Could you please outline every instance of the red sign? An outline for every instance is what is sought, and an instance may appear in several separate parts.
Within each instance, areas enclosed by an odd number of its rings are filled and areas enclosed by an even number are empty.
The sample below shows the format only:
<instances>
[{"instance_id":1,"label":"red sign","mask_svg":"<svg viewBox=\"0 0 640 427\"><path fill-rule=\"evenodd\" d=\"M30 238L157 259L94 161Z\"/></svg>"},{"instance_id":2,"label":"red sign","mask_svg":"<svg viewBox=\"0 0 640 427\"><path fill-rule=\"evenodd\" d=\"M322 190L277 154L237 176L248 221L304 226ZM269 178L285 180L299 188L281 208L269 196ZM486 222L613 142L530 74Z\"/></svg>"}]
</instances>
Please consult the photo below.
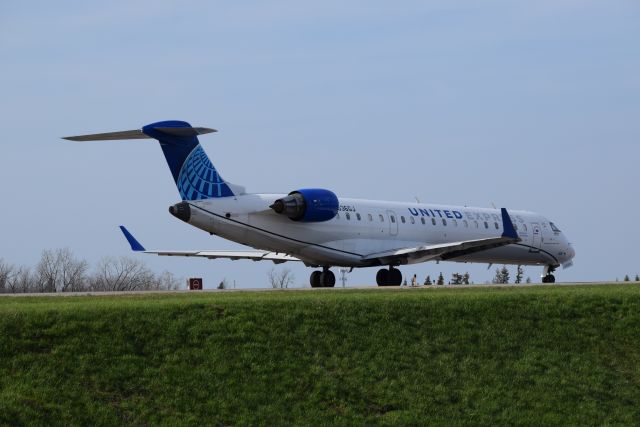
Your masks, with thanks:
<instances>
[{"instance_id":1,"label":"red sign","mask_svg":"<svg viewBox=\"0 0 640 427\"><path fill-rule=\"evenodd\" d=\"M189 278L189 289L192 290L202 290L203 288L203 283L202 278Z\"/></svg>"}]
</instances>

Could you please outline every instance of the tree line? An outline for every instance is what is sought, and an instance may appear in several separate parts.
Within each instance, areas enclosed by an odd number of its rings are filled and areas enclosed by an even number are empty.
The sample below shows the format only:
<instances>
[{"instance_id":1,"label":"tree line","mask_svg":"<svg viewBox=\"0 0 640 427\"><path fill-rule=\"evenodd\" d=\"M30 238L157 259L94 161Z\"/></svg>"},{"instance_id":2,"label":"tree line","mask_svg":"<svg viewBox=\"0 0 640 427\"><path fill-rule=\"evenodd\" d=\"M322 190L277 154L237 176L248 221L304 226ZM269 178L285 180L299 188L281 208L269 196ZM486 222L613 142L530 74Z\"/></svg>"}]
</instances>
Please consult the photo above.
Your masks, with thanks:
<instances>
[{"instance_id":1,"label":"tree line","mask_svg":"<svg viewBox=\"0 0 640 427\"><path fill-rule=\"evenodd\" d=\"M127 257L104 257L91 269L89 263L85 260L77 258L68 248L43 250L39 261L34 267L11 264L0 258L0 293L42 293L90 291L95 292L118 291L174 290L181 288L181 281L168 271L157 274L150 270L142 261Z\"/></svg>"}]
</instances>

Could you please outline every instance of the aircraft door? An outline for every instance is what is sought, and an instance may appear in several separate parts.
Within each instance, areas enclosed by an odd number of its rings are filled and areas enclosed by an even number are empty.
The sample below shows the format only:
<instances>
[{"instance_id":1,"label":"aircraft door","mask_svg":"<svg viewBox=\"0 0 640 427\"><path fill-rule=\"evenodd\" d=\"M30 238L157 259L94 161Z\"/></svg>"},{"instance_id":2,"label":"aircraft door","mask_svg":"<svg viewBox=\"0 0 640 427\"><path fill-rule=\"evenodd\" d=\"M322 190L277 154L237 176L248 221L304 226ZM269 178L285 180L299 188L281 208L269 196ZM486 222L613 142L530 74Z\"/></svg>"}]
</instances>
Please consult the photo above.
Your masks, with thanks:
<instances>
[{"instance_id":1,"label":"aircraft door","mask_svg":"<svg viewBox=\"0 0 640 427\"><path fill-rule=\"evenodd\" d=\"M531 245L530 252L532 252L536 253L540 251L541 241L541 229L539 224L537 223L531 223L532 242Z\"/></svg>"},{"instance_id":2,"label":"aircraft door","mask_svg":"<svg viewBox=\"0 0 640 427\"><path fill-rule=\"evenodd\" d=\"M397 236L398 232L398 218L394 211L388 210L387 213L387 219L389 223L389 234L392 236Z\"/></svg>"}]
</instances>

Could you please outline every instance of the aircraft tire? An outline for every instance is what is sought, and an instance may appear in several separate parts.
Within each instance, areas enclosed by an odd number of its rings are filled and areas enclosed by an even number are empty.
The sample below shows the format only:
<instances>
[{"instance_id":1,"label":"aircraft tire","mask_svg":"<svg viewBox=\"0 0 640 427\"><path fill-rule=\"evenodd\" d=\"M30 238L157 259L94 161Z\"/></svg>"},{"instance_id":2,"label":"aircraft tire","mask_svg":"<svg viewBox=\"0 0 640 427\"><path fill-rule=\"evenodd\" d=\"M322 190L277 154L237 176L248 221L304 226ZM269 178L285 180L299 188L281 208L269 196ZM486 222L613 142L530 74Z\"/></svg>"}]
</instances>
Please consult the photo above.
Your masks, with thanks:
<instances>
[{"instance_id":1,"label":"aircraft tire","mask_svg":"<svg viewBox=\"0 0 640 427\"><path fill-rule=\"evenodd\" d=\"M316 270L311 273L310 278L310 284L312 288L316 288L322 286L321 278L322 272Z\"/></svg>"},{"instance_id":2,"label":"aircraft tire","mask_svg":"<svg viewBox=\"0 0 640 427\"><path fill-rule=\"evenodd\" d=\"M376 281L378 286L388 286L389 272L387 269L380 269L377 273L376 277Z\"/></svg>"},{"instance_id":3,"label":"aircraft tire","mask_svg":"<svg viewBox=\"0 0 640 427\"><path fill-rule=\"evenodd\" d=\"M402 282L402 275L399 269L393 268L390 270L389 279L389 285L392 286L400 286Z\"/></svg>"},{"instance_id":4,"label":"aircraft tire","mask_svg":"<svg viewBox=\"0 0 640 427\"><path fill-rule=\"evenodd\" d=\"M542 283L555 283L555 277L553 274L549 274L547 275L542 277Z\"/></svg>"},{"instance_id":5,"label":"aircraft tire","mask_svg":"<svg viewBox=\"0 0 640 427\"><path fill-rule=\"evenodd\" d=\"M322 287L334 287L335 285L335 277L334 273L329 270L325 270L327 271L322 272L320 278L320 282Z\"/></svg>"}]
</instances>

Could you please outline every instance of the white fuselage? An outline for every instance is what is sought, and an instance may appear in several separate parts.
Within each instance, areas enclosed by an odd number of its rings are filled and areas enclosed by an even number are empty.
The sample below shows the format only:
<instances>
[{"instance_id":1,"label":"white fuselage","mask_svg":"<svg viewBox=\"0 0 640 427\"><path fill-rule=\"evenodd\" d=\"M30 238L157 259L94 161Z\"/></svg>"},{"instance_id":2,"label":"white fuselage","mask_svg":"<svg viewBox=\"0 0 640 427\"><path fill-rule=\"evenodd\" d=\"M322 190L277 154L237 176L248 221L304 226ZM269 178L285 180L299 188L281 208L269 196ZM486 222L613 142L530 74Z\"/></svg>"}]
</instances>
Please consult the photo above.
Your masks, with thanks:
<instances>
[{"instance_id":1,"label":"white fuselage","mask_svg":"<svg viewBox=\"0 0 640 427\"><path fill-rule=\"evenodd\" d=\"M254 248L296 256L311 266L367 267L380 264L362 258L370 254L403 248L495 237L502 234L502 223L499 210L480 208L339 198L339 214L331 220L322 222L297 222L268 208L274 201L287 195L279 194L246 194L241 196L208 199L188 202L191 208L190 224L210 233ZM575 253L563 233L544 217L536 213L521 211L509 211L510 217L517 230L520 242L446 260L461 262L468 262L556 266L569 263Z\"/></svg>"}]
</instances>

